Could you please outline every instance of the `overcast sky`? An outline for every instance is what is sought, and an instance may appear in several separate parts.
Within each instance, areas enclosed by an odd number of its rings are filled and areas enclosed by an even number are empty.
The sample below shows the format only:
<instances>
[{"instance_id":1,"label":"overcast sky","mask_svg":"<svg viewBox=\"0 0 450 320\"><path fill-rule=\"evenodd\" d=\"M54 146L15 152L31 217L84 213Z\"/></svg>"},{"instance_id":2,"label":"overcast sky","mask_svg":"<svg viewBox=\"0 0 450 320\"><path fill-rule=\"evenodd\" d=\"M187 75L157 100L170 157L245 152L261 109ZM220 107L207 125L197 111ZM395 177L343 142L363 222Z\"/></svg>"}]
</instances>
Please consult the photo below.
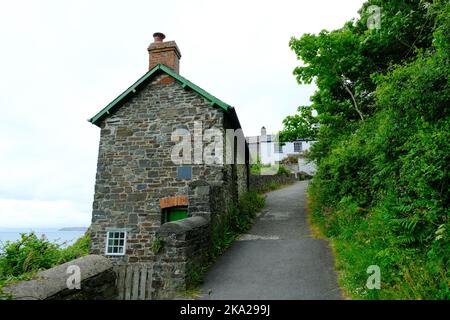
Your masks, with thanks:
<instances>
[{"instance_id":1,"label":"overcast sky","mask_svg":"<svg viewBox=\"0 0 450 320\"><path fill-rule=\"evenodd\" d=\"M283 117L294 113L298 105L309 104L309 96L314 92L314 86L299 86L291 72L299 63L288 45L290 37L340 27L346 21L357 16L362 0L231 1L111 1L16 0L2 2L0 14L0 105L2 118L0 128L0 227L45 227L86 226L90 224L100 129L86 121L117 96L147 71L148 61L147 46L153 41L152 34L156 31L166 33L166 40L175 40L181 52L180 74L225 102L236 107L245 135L256 135L264 124L271 133L280 129Z\"/></svg>"}]
</instances>

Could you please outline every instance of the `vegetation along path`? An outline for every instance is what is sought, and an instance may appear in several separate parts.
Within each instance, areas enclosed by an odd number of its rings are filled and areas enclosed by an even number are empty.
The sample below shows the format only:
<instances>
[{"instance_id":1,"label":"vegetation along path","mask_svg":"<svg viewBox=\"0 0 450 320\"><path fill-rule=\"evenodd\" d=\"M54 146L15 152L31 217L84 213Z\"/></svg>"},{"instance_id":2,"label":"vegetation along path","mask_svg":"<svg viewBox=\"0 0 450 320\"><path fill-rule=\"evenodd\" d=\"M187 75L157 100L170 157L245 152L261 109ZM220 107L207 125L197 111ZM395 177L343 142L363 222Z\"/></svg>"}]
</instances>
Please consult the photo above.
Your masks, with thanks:
<instances>
[{"instance_id":1,"label":"vegetation along path","mask_svg":"<svg viewBox=\"0 0 450 320\"><path fill-rule=\"evenodd\" d=\"M308 182L302 181L285 188L268 193L266 200L266 207L259 216L249 233L241 236L217 261L207 274L204 283L201 288L202 294L202 299L342 299L334 270L333 257L326 241L312 238L310 229L307 221L305 192Z\"/></svg>"}]
</instances>

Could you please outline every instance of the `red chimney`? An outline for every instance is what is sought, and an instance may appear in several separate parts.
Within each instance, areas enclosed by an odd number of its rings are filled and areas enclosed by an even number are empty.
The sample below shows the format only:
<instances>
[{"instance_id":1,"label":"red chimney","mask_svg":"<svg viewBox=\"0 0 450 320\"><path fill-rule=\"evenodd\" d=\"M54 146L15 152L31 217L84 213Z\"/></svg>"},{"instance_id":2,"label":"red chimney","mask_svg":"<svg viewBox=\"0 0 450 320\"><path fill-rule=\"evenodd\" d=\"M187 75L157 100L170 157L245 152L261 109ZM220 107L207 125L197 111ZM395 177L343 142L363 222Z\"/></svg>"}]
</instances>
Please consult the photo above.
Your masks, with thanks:
<instances>
[{"instance_id":1,"label":"red chimney","mask_svg":"<svg viewBox=\"0 0 450 320\"><path fill-rule=\"evenodd\" d=\"M164 42L165 36L163 33L158 32L153 34L154 42L150 44L148 48L149 56L149 70L159 64L162 64L173 69L177 73L179 73L179 59L181 58L181 54L179 50L175 41L170 41Z\"/></svg>"}]
</instances>

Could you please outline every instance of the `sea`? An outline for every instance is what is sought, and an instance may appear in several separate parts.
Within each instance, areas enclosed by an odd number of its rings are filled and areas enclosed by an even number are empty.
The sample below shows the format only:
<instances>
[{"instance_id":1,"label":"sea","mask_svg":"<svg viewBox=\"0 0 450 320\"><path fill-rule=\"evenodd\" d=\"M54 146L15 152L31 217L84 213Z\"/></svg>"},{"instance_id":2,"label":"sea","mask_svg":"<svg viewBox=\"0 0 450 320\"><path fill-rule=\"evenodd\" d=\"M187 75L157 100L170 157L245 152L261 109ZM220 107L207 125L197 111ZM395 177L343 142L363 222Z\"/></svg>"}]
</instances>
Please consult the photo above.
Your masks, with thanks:
<instances>
[{"instance_id":1,"label":"sea","mask_svg":"<svg viewBox=\"0 0 450 320\"><path fill-rule=\"evenodd\" d=\"M18 241L21 237L21 233L27 233L33 232L39 237L46 237L50 241L58 244L62 246L62 247L66 247L74 243L78 239L85 234L85 230L69 231L63 231L59 229L55 228L16 228L18 229L0 228L0 251L3 244L7 241Z\"/></svg>"}]
</instances>

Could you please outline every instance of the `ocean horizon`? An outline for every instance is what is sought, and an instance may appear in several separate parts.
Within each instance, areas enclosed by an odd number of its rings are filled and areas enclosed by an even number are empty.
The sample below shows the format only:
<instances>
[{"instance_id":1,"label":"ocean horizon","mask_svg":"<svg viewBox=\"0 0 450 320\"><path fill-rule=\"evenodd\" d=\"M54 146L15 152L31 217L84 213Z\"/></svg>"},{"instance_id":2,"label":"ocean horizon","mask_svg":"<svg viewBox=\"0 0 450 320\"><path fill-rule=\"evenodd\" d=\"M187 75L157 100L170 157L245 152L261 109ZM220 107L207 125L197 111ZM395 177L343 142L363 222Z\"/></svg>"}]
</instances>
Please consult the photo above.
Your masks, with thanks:
<instances>
[{"instance_id":1,"label":"ocean horizon","mask_svg":"<svg viewBox=\"0 0 450 320\"><path fill-rule=\"evenodd\" d=\"M34 232L39 238L44 236L51 242L56 243L64 247L68 246L72 244L78 239L85 234L87 228L86 226L85 230L75 230L65 231L59 230L63 228L0 228L0 247L7 241L16 241L20 239L22 233L27 233Z\"/></svg>"}]
</instances>

